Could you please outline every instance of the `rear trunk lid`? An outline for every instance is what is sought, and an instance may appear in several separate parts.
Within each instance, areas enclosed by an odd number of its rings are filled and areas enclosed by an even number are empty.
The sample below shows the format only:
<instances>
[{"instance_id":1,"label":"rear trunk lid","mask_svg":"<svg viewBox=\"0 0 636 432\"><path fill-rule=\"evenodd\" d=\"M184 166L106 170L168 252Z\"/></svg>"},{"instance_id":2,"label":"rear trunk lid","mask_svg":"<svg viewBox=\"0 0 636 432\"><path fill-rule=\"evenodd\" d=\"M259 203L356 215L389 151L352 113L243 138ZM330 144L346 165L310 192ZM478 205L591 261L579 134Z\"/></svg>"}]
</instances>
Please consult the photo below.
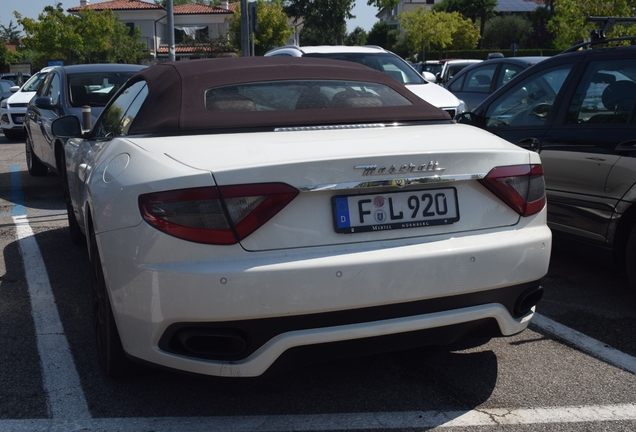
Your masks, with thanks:
<instances>
[{"instance_id":1,"label":"rear trunk lid","mask_svg":"<svg viewBox=\"0 0 636 432\"><path fill-rule=\"evenodd\" d=\"M151 138L138 140L137 144L152 152L160 152L186 165L211 172L218 186L271 183L285 183L299 190L299 195L265 224L240 242L246 250L258 251L401 239L436 239L516 224L520 216L478 182L494 167L527 164L531 162L531 153L479 129L459 124L435 124L433 125L358 128L339 130L315 130L206 135L181 138L178 146L174 146L174 138Z\"/></svg>"}]
</instances>

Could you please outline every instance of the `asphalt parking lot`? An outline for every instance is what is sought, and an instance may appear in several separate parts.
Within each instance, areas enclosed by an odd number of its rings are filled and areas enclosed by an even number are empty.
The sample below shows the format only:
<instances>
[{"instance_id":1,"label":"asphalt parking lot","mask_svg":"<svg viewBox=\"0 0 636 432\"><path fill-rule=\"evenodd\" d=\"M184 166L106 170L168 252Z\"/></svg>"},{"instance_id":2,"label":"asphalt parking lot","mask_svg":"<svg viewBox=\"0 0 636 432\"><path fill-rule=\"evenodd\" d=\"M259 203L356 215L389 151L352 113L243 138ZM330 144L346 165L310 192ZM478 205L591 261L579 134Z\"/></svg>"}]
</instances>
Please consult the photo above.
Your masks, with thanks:
<instances>
[{"instance_id":1,"label":"asphalt parking lot","mask_svg":"<svg viewBox=\"0 0 636 432\"><path fill-rule=\"evenodd\" d=\"M3 258L0 262L0 408L0 430L230 430L414 430L609 431L636 430L636 297L629 292L625 277L604 258L571 245L558 243L553 250L550 270L543 282L545 293L530 329L512 338L470 341L447 347L427 348L306 365L282 374L251 379L218 379L143 368L134 377L118 380L103 378L96 363L92 331L88 260L84 249L70 242L59 178L54 173L42 178L31 178L25 169L24 142L10 141L0 134L0 240Z\"/></svg>"}]
</instances>

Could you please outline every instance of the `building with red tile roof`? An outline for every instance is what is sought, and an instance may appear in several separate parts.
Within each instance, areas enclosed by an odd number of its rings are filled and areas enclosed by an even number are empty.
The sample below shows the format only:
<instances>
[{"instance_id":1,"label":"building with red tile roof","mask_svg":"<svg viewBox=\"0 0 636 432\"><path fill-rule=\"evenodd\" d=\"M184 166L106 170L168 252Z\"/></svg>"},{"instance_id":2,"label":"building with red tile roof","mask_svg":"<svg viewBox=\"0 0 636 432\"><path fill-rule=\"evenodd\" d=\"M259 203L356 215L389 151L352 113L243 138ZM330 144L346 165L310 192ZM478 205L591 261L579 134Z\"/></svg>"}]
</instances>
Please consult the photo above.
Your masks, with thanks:
<instances>
[{"instance_id":1,"label":"building with red tile roof","mask_svg":"<svg viewBox=\"0 0 636 432\"><path fill-rule=\"evenodd\" d=\"M132 32L137 28L141 29L140 41L146 45L148 56L155 60L164 60L168 58L168 52L169 30L167 24L167 12L164 7L153 2L138 0L110 0L93 3L88 0L79 0L79 5L66 9L70 14L77 14L82 8L86 8L97 11L111 10L119 17L119 21L131 28ZM173 6L175 41L175 51L177 59L196 58L212 50L211 46L206 44L186 45L182 43L190 37L196 37L206 35L211 41L227 37L228 21L233 15L238 3L229 3L223 0L220 6L211 6L193 3Z\"/></svg>"}]
</instances>

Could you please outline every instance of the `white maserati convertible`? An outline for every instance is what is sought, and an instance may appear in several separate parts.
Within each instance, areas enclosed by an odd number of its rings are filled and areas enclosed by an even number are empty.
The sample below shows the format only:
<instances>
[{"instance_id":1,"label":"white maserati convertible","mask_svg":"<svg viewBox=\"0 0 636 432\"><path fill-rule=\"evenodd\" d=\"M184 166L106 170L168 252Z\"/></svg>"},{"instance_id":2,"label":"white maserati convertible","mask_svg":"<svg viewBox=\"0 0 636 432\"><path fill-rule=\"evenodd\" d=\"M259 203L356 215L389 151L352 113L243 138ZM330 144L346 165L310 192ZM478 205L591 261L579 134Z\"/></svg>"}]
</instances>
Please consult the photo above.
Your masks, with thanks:
<instances>
[{"instance_id":1,"label":"white maserati convertible","mask_svg":"<svg viewBox=\"0 0 636 432\"><path fill-rule=\"evenodd\" d=\"M423 101L390 76L358 64L313 58L257 57L165 63L138 72L115 95L89 132L82 130L77 116L62 117L52 124L53 134L66 138L64 176L71 236L75 242L88 244L92 273L92 291L98 358L103 371L112 377L130 372L131 360L201 374L238 377L256 376L317 359L451 342L462 338L510 336L527 328L541 295L540 279L547 273L552 237L547 227L543 170L538 154L520 148L479 129L454 123L447 113Z\"/></svg>"}]
</instances>

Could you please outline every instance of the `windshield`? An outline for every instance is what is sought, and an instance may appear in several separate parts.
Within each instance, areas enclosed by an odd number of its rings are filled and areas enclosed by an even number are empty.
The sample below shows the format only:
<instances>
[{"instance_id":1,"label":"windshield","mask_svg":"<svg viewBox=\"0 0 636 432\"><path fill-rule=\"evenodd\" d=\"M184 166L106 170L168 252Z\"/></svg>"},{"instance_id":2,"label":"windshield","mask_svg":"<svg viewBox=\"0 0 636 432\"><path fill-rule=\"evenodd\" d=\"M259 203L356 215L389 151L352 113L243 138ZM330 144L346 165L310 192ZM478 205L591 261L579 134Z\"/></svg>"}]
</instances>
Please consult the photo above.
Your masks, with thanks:
<instances>
[{"instance_id":1,"label":"windshield","mask_svg":"<svg viewBox=\"0 0 636 432\"><path fill-rule=\"evenodd\" d=\"M21 91L28 92L36 92L40 87L46 76L46 73L38 73L34 75L24 84L24 85L21 90Z\"/></svg>"},{"instance_id":2,"label":"windshield","mask_svg":"<svg viewBox=\"0 0 636 432\"><path fill-rule=\"evenodd\" d=\"M70 104L72 107L93 106L104 106L117 91L136 71L128 71L124 72L96 72L68 75L68 86L70 93Z\"/></svg>"},{"instance_id":3,"label":"windshield","mask_svg":"<svg viewBox=\"0 0 636 432\"><path fill-rule=\"evenodd\" d=\"M437 63L439 64L425 64L423 67L423 71L433 73L434 75L441 72L443 68L443 64Z\"/></svg>"},{"instance_id":4,"label":"windshield","mask_svg":"<svg viewBox=\"0 0 636 432\"><path fill-rule=\"evenodd\" d=\"M349 61L359 63L388 74L403 84L423 84L427 83L419 73L398 56L388 53L312 53L304 55L307 57L315 57Z\"/></svg>"}]
</instances>

